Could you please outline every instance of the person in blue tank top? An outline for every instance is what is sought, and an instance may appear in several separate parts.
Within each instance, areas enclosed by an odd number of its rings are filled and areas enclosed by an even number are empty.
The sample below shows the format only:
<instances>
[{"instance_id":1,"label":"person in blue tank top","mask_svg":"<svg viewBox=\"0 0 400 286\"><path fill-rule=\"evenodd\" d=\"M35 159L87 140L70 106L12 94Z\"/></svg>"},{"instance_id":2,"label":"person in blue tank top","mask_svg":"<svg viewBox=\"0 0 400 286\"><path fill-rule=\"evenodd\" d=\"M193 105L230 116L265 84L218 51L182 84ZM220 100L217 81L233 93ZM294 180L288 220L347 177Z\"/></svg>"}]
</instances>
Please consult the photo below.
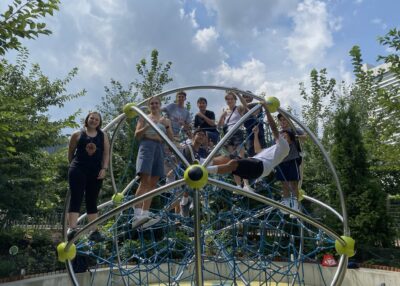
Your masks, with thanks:
<instances>
[{"instance_id":1,"label":"person in blue tank top","mask_svg":"<svg viewBox=\"0 0 400 286\"><path fill-rule=\"evenodd\" d=\"M110 147L107 135L101 131L102 119L100 113L96 112L90 112L85 119L84 126L81 130L75 131L71 136L68 148L68 160L70 164L68 176L70 192L71 192L68 217L69 228L67 233L70 240L77 231L77 222L83 197L85 195L86 210L89 223L98 217L97 200L103 180L105 177L109 162L109 151ZM89 236L89 240L100 241L104 239L97 229L93 229Z\"/></svg>"},{"instance_id":2,"label":"person in blue tank top","mask_svg":"<svg viewBox=\"0 0 400 286\"><path fill-rule=\"evenodd\" d=\"M140 178L140 183L135 195L136 197L144 194L156 188L159 179L165 176L164 163L164 146L162 138L158 134L143 118L140 118L136 126L135 136L140 142L136 162L136 172ZM162 131L172 140L173 136L171 121L161 115L161 102L159 97L153 97L148 101L150 113L148 116L157 126ZM159 219L152 214L149 210L151 203L151 198L134 206L134 218L132 224L133 228L143 225L144 228L156 223Z\"/></svg>"}]
</instances>

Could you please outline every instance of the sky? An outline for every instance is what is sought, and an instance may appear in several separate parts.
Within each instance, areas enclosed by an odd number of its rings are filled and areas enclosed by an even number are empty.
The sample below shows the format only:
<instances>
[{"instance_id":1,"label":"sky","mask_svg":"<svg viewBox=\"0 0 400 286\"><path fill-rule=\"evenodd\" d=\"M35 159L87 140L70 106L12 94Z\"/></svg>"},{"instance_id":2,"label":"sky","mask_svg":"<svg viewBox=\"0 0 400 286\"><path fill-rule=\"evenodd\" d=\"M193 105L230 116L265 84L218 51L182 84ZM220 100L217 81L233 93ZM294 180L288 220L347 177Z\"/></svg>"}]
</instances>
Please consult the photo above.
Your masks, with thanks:
<instances>
[{"instance_id":1,"label":"sky","mask_svg":"<svg viewBox=\"0 0 400 286\"><path fill-rule=\"evenodd\" d=\"M37 40L22 41L30 53L30 62L39 64L46 75L53 79L65 77L75 66L79 69L78 75L67 86L68 92L75 92L83 89L87 90L87 95L71 101L62 109L52 108L49 115L53 119L64 118L81 108L83 118L89 110L95 110L105 93L103 88L110 85L111 78L120 81L125 87L137 77L135 65L143 58L149 59L151 51L156 48L159 52L159 60L164 63L172 61L170 73L173 80L164 90L194 85L219 85L249 90L256 94L265 93L279 98L283 107L300 111L303 102L299 90L299 82L308 82L311 69L327 68L329 76L352 83L352 70L349 52L354 45L360 45L365 63L377 65L377 55L384 55L391 51L377 43L377 38L384 35L392 28L399 28L400 0L333 0L329 1L307 0L192 0L64 0L53 17L46 18L47 27L54 32L49 36L40 36ZM205 96L209 102L209 108L219 115L224 104L223 96L205 90L188 93L188 98L194 105L199 96ZM4 11L11 0L1 0L0 12ZM15 60L15 52L10 52L5 55L11 61Z\"/></svg>"}]
</instances>

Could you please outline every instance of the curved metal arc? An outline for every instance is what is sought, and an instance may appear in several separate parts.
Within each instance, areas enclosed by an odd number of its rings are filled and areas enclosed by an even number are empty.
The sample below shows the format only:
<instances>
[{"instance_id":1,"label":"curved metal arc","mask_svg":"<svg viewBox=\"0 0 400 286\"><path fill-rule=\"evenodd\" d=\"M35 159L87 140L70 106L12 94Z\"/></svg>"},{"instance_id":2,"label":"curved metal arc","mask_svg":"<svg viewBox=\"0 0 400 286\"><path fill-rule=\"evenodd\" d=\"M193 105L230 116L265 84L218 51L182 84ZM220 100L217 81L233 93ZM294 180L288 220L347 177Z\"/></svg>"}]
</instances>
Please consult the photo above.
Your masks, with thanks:
<instances>
[{"instance_id":1,"label":"curved metal arc","mask_svg":"<svg viewBox=\"0 0 400 286\"><path fill-rule=\"evenodd\" d=\"M110 129L118 122L122 120L125 120L125 114L123 113L119 115L115 118L102 129L103 132L108 132L109 130Z\"/></svg>"},{"instance_id":2,"label":"curved metal arc","mask_svg":"<svg viewBox=\"0 0 400 286\"><path fill-rule=\"evenodd\" d=\"M178 149L172 141L168 137L164 132L162 132L156 124L139 108L135 106L130 107L137 112L157 133L167 144L173 151L177 157L181 160L186 167L189 167L190 165L186 158L183 155Z\"/></svg>"},{"instance_id":3,"label":"curved metal arc","mask_svg":"<svg viewBox=\"0 0 400 286\"><path fill-rule=\"evenodd\" d=\"M203 163L204 164L201 165L206 166L210 163L212 159L223 146L228 139L238 130L245 120L246 121L257 109L261 108L261 104L257 104L243 116L240 119L237 123L233 125L233 127L229 130L227 134L225 134L215 147L207 157Z\"/></svg>"},{"instance_id":4,"label":"curved metal arc","mask_svg":"<svg viewBox=\"0 0 400 286\"><path fill-rule=\"evenodd\" d=\"M214 185L233 192L233 191L239 194L261 202L289 213L303 220L312 225L325 231L328 235L337 240L344 246L346 245L346 242L335 232L329 228L323 225L317 221L307 216L300 212L296 211L277 202L276 201L255 193L246 191L238 187L233 186L233 185L210 178L209 177L209 182Z\"/></svg>"},{"instance_id":5,"label":"curved metal arc","mask_svg":"<svg viewBox=\"0 0 400 286\"><path fill-rule=\"evenodd\" d=\"M331 212L338 217L341 222L343 222L343 218L342 215L333 208L327 204L320 201L316 199L306 195L303 195L304 199L305 199L314 203L324 208L325 208Z\"/></svg>"},{"instance_id":6,"label":"curved metal arc","mask_svg":"<svg viewBox=\"0 0 400 286\"><path fill-rule=\"evenodd\" d=\"M144 201L160 194L171 189L178 187L186 183L183 178L179 180L175 181L168 184L160 187L140 196L128 201L121 205L100 216L92 222L88 223L85 227L78 231L74 237L67 243L65 249L68 250L72 243L74 243L80 236L88 233L91 228L95 227L104 222L111 217L121 212L130 208L136 204Z\"/></svg>"},{"instance_id":7,"label":"curved metal arc","mask_svg":"<svg viewBox=\"0 0 400 286\"><path fill-rule=\"evenodd\" d=\"M122 117L122 118L118 123L113 133L113 134L110 145L110 149L109 164L110 174L112 186L114 193L116 193L118 192L115 180L114 172L113 167L113 149L116 137L117 132L118 132L126 118L127 117Z\"/></svg>"},{"instance_id":8,"label":"curved metal arc","mask_svg":"<svg viewBox=\"0 0 400 286\"><path fill-rule=\"evenodd\" d=\"M193 86L186 86L169 90L167 91L156 94L152 97L159 97L161 98L167 95L178 92L183 90L187 91L190 90L201 90L206 89L221 90L225 91L232 90L241 93L241 94L250 96L254 99L261 101L265 100L261 97L249 92L232 87L221 86L209 85L195 85ZM151 97L145 99L143 101L138 104L138 106L141 106L151 99Z\"/></svg>"}]
</instances>

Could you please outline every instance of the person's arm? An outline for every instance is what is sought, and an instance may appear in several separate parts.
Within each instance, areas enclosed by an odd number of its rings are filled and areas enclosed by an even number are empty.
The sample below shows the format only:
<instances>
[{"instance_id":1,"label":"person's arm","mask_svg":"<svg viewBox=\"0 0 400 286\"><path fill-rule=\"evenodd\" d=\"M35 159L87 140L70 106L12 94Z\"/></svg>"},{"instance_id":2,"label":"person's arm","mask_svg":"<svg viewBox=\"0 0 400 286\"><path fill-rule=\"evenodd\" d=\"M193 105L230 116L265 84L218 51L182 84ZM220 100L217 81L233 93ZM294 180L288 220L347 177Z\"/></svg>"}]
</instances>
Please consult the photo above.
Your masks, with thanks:
<instances>
[{"instance_id":1,"label":"person's arm","mask_svg":"<svg viewBox=\"0 0 400 286\"><path fill-rule=\"evenodd\" d=\"M218 122L218 127L223 127L225 120L225 118L227 114L226 110L223 110L223 113L222 113L220 118Z\"/></svg>"},{"instance_id":2,"label":"person's arm","mask_svg":"<svg viewBox=\"0 0 400 286\"><path fill-rule=\"evenodd\" d=\"M266 102L264 101L261 103L265 110L265 113L267 117L268 122L272 132L274 139L277 140L279 139L279 133L275 122L273 118L268 109L268 106Z\"/></svg>"},{"instance_id":3,"label":"person's arm","mask_svg":"<svg viewBox=\"0 0 400 286\"><path fill-rule=\"evenodd\" d=\"M80 131L75 131L71 136L68 147L68 162L71 163L73 159L74 154L76 150L81 133Z\"/></svg>"},{"instance_id":4,"label":"person's arm","mask_svg":"<svg viewBox=\"0 0 400 286\"><path fill-rule=\"evenodd\" d=\"M102 163L102 167L99 173L97 178L100 179L104 179L104 178L106 174L106 170L108 170L109 161L110 155L110 145L108 137L106 133L104 132L103 131L104 137L104 146Z\"/></svg>"},{"instance_id":5,"label":"person's arm","mask_svg":"<svg viewBox=\"0 0 400 286\"><path fill-rule=\"evenodd\" d=\"M304 143L307 138L308 138L307 134L304 133L303 130L302 130L298 128L297 127L295 131L296 135L295 133L297 139L302 143Z\"/></svg>"},{"instance_id":6,"label":"person's arm","mask_svg":"<svg viewBox=\"0 0 400 286\"><path fill-rule=\"evenodd\" d=\"M257 125L256 126L255 125L253 129L254 137L254 151L257 155L260 151L261 153L262 148L259 140L258 133L259 133L259 129Z\"/></svg>"},{"instance_id":7,"label":"person's arm","mask_svg":"<svg viewBox=\"0 0 400 286\"><path fill-rule=\"evenodd\" d=\"M235 93L237 97L238 97L241 103L241 105L239 107L239 111L242 116L249 110L248 107L247 103L246 101L240 93L237 92Z\"/></svg>"},{"instance_id":8,"label":"person's arm","mask_svg":"<svg viewBox=\"0 0 400 286\"><path fill-rule=\"evenodd\" d=\"M210 118L200 112L199 111L196 116L203 118L205 122L209 125L214 127L215 126L216 126L215 120L215 116L213 112L211 112L213 117L214 118Z\"/></svg>"},{"instance_id":9,"label":"person's arm","mask_svg":"<svg viewBox=\"0 0 400 286\"><path fill-rule=\"evenodd\" d=\"M165 124L167 135L170 140L173 140L174 138L173 139L174 135L172 129L171 121L169 119L165 119Z\"/></svg>"},{"instance_id":10,"label":"person's arm","mask_svg":"<svg viewBox=\"0 0 400 286\"><path fill-rule=\"evenodd\" d=\"M137 125L136 124L135 136L137 139L141 139L146 129L147 129L151 126L142 118L139 118Z\"/></svg>"}]
</instances>

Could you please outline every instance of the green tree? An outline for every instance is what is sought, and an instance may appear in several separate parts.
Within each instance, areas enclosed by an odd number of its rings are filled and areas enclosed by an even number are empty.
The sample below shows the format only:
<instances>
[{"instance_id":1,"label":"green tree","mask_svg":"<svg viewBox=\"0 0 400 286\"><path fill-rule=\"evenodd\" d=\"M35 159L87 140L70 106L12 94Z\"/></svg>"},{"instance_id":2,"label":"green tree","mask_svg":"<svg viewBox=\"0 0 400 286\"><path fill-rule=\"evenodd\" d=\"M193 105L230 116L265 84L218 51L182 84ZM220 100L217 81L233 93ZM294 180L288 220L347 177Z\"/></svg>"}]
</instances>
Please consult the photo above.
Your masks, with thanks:
<instances>
[{"instance_id":1,"label":"green tree","mask_svg":"<svg viewBox=\"0 0 400 286\"><path fill-rule=\"evenodd\" d=\"M1 63L3 68L0 72L0 208L1 219L18 218L25 214L33 214L50 208L52 202L57 203L62 196L53 193L65 191L52 189L60 183L65 188L65 178L59 178L59 159L45 150L50 146L65 145L65 139L61 134L62 129L68 127L76 127L75 118L76 114L72 115L65 119L52 121L47 114L50 107L63 107L65 102L84 94L84 91L76 94L67 94L66 87L76 74L78 70L74 69L63 79L57 79L52 81L42 73L39 65L33 64L31 68L27 70L28 52L23 48L14 66L3 59Z\"/></svg>"},{"instance_id":2,"label":"green tree","mask_svg":"<svg viewBox=\"0 0 400 286\"><path fill-rule=\"evenodd\" d=\"M358 107L351 97L351 100L343 99L339 101L338 108L334 117L334 125L333 134L334 142L331 153L333 161L336 167L346 200L349 220L349 226L352 232L352 235L359 244L373 246L382 246L386 247L391 244L393 237L393 231L391 230L389 217L386 212L386 194L380 187L378 183L371 175L367 160L367 151L365 148L360 126L360 120L357 113Z\"/></svg>"},{"instance_id":3,"label":"green tree","mask_svg":"<svg viewBox=\"0 0 400 286\"><path fill-rule=\"evenodd\" d=\"M400 168L398 163L398 159L400 155L400 137L394 135L400 133L400 127L398 123L400 120L400 114L399 87L395 85L385 87L381 87L381 84L392 72L394 76L400 78L400 74L397 74L395 67L400 65L399 58L397 54L390 54L385 57L381 57L389 64L389 70L381 70L376 74L366 70L363 67L362 55L359 47L355 45L350 52L352 59L356 80L351 91L351 96L355 103L360 120L360 126L362 126L362 133L369 156L370 168L373 173L381 182L383 187L387 193L395 194L400 192ZM396 46L395 52L399 50L398 36L396 30L391 30L385 37L381 38L381 43L392 48Z\"/></svg>"},{"instance_id":4,"label":"green tree","mask_svg":"<svg viewBox=\"0 0 400 286\"><path fill-rule=\"evenodd\" d=\"M136 66L136 70L141 78L140 80L135 80L132 85L136 88L136 92L140 94L142 98L148 98L152 96L161 92L164 86L173 80L168 73L172 65L170 61L165 64L161 63L158 58L159 54L155 48L151 53L150 67L147 67L147 62L144 57Z\"/></svg>"},{"instance_id":5,"label":"green tree","mask_svg":"<svg viewBox=\"0 0 400 286\"><path fill-rule=\"evenodd\" d=\"M311 90L309 94L303 83L300 84L300 91L305 103L302 108L302 113L303 121L312 132L324 143L325 147L329 149L329 134L328 129L330 120L332 116L336 99L336 81L332 78L328 79L326 68L319 71L313 69L310 74L310 82ZM310 195L318 197L325 202L329 202L329 188L331 175L328 174L328 169L320 151L317 147L311 140L306 140L303 145L304 161L304 172L303 189Z\"/></svg>"},{"instance_id":6,"label":"green tree","mask_svg":"<svg viewBox=\"0 0 400 286\"><path fill-rule=\"evenodd\" d=\"M58 0L50 0L46 1L40 0L14 0L12 4L8 5L8 9L4 13L0 14L0 55L4 55L7 50L14 49L19 50L21 47L20 38L35 39L41 34L47 35L52 34L50 30L46 29L46 24L39 20L49 15L53 15L54 11L58 10L60 1Z\"/></svg>"},{"instance_id":7,"label":"green tree","mask_svg":"<svg viewBox=\"0 0 400 286\"><path fill-rule=\"evenodd\" d=\"M386 46L394 52L390 54L385 56L378 56L378 60L384 60L384 62L390 64L390 71L400 76L400 54L399 56L400 50L400 30L399 30L395 28L389 31L386 35L378 38L379 43L384 46Z\"/></svg>"}]
</instances>

